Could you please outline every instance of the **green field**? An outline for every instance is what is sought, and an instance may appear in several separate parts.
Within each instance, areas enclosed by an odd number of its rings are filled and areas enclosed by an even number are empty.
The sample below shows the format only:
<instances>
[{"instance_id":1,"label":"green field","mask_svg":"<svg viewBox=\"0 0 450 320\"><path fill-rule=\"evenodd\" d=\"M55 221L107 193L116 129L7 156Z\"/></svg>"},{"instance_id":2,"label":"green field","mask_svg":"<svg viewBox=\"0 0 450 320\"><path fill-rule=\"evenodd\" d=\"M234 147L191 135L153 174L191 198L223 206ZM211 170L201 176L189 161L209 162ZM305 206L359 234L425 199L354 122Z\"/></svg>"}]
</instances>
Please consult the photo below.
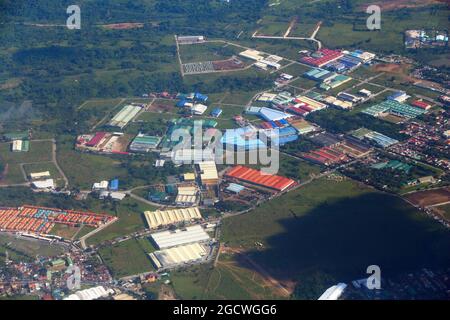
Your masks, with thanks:
<instances>
[{"instance_id":1,"label":"green field","mask_svg":"<svg viewBox=\"0 0 450 320\"><path fill-rule=\"evenodd\" d=\"M181 59L183 63L208 61L223 60L230 59L233 55L237 55L240 51L237 47L221 43L201 43L203 44L184 45L180 45L180 51Z\"/></svg>"},{"instance_id":2,"label":"green field","mask_svg":"<svg viewBox=\"0 0 450 320\"><path fill-rule=\"evenodd\" d=\"M102 258L105 262L115 278L119 278L145 272L153 271L154 269L148 254L156 250L155 249L148 239L131 239L112 246L101 248L99 252Z\"/></svg>"},{"instance_id":3,"label":"green field","mask_svg":"<svg viewBox=\"0 0 450 320\"><path fill-rule=\"evenodd\" d=\"M130 198L126 198L116 205L115 211L113 214L119 218L117 221L105 229L88 238L87 243L90 245L99 243L107 240L111 240L117 237L130 234L137 231L145 229L145 224L143 216L143 212L149 210L155 210L155 208L148 205L142 204Z\"/></svg>"},{"instance_id":4,"label":"green field","mask_svg":"<svg viewBox=\"0 0 450 320\"><path fill-rule=\"evenodd\" d=\"M0 143L0 160L4 165L8 165L7 173L2 182L8 184L21 183L25 182L22 172L20 168L20 164L29 163L49 162L52 161L52 142L48 141L30 141L30 148L28 152L11 152L11 143Z\"/></svg>"},{"instance_id":5,"label":"green field","mask_svg":"<svg viewBox=\"0 0 450 320\"><path fill-rule=\"evenodd\" d=\"M377 263L386 274L394 274L416 269L425 266L449 266L450 258L447 248L450 244L450 234L439 224L424 216L401 200L395 197L377 192L352 181L337 182L321 179L286 195L262 205L253 212L223 220L222 241L229 246L244 248L252 259L281 280L301 281L314 273L318 273L320 278L331 278L335 281L348 281L364 277L367 266ZM264 246L264 250L256 250L255 242L261 242Z\"/></svg>"}]
</instances>

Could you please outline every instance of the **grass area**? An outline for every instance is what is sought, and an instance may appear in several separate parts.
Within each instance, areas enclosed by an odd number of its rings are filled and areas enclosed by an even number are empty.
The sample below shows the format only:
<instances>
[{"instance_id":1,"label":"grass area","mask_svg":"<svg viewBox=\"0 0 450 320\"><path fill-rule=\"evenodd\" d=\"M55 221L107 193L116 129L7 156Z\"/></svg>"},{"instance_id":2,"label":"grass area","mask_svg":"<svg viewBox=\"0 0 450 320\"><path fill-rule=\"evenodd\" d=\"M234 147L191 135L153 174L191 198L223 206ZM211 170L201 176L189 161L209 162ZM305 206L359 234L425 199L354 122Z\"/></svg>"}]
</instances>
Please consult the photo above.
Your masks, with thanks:
<instances>
[{"instance_id":1,"label":"grass area","mask_svg":"<svg viewBox=\"0 0 450 320\"><path fill-rule=\"evenodd\" d=\"M11 143L0 143L0 162L8 166L5 177L3 178L2 182L7 184L18 183L24 183L24 178L21 170L19 164L26 163L51 162L52 158L52 141L30 141L30 148L28 152L11 152Z\"/></svg>"},{"instance_id":2,"label":"grass area","mask_svg":"<svg viewBox=\"0 0 450 320\"><path fill-rule=\"evenodd\" d=\"M323 277L330 276L337 281L347 281L364 277L367 266L374 264L379 265L385 274L396 274L426 266L449 266L450 256L447 249L450 244L450 233L439 224L423 215L414 208L397 198L386 194L380 193L349 180L338 182L322 179L264 204L251 213L223 220L222 241L229 246L243 248L251 258L281 280L299 281L318 272ZM262 242L265 249L257 249L255 242Z\"/></svg>"},{"instance_id":3,"label":"grass area","mask_svg":"<svg viewBox=\"0 0 450 320\"><path fill-rule=\"evenodd\" d=\"M116 97L115 99L94 99L86 101L78 107L78 112L85 112L89 114L87 122L89 127L93 126L100 120L115 109L116 106L120 103L121 99Z\"/></svg>"},{"instance_id":4,"label":"grass area","mask_svg":"<svg viewBox=\"0 0 450 320\"><path fill-rule=\"evenodd\" d=\"M220 43L200 43L202 44L184 45L180 45L180 51L181 59L183 63L208 61L223 60L230 59L233 55L237 55L240 51L237 47L226 44Z\"/></svg>"},{"instance_id":5,"label":"grass area","mask_svg":"<svg viewBox=\"0 0 450 320\"><path fill-rule=\"evenodd\" d=\"M93 183L103 180L109 180L116 177L127 177L127 170L121 167L121 163L120 159L116 159L108 156L83 153L74 150L74 141L72 137L64 136L58 141L57 155L59 164L69 180L71 187L83 189L90 189Z\"/></svg>"},{"instance_id":6,"label":"grass area","mask_svg":"<svg viewBox=\"0 0 450 320\"><path fill-rule=\"evenodd\" d=\"M76 227L60 224L56 224L49 233L53 235L56 235L62 237L66 239L72 239L77 233L80 229L80 227Z\"/></svg>"},{"instance_id":7,"label":"grass area","mask_svg":"<svg viewBox=\"0 0 450 320\"><path fill-rule=\"evenodd\" d=\"M116 222L91 237L89 237L87 241L88 245L97 244L104 241L113 239L120 236L130 234L145 228L145 224L143 216L143 212L149 210L153 210L157 209L151 206L142 204L130 198L126 198L116 205L114 215L119 218Z\"/></svg>"},{"instance_id":8,"label":"grass area","mask_svg":"<svg viewBox=\"0 0 450 320\"><path fill-rule=\"evenodd\" d=\"M147 254L156 251L148 239L131 239L112 246L103 247L98 251L115 278L119 278L145 272L153 271L154 269L152 265L151 260Z\"/></svg>"}]
</instances>

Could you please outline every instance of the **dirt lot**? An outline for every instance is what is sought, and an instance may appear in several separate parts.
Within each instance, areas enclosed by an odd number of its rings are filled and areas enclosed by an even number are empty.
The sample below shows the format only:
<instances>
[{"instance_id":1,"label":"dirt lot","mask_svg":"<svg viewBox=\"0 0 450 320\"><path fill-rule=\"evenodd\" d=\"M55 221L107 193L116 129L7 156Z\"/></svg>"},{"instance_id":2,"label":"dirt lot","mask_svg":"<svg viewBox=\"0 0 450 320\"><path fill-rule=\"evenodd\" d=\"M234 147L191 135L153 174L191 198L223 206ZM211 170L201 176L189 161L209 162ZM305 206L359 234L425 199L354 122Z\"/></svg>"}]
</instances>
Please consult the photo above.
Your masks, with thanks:
<instances>
[{"instance_id":1,"label":"dirt lot","mask_svg":"<svg viewBox=\"0 0 450 320\"><path fill-rule=\"evenodd\" d=\"M379 5L382 11L390 11L403 8L411 8L422 7L433 4L440 3L444 3L448 0L378 0L376 1L369 1L364 5L361 6L361 10L366 10L368 5Z\"/></svg>"},{"instance_id":2,"label":"dirt lot","mask_svg":"<svg viewBox=\"0 0 450 320\"><path fill-rule=\"evenodd\" d=\"M372 70L376 72L384 72L388 74L390 74L401 77L403 80L412 82L416 82L418 80L414 78L409 76L409 72L412 67L410 64L391 64L385 63L387 64L378 64L372 67Z\"/></svg>"},{"instance_id":3,"label":"dirt lot","mask_svg":"<svg viewBox=\"0 0 450 320\"><path fill-rule=\"evenodd\" d=\"M228 70L232 70L241 69L245 67L245 64L240 60L236 58L232 58L227 60L213 61L214 69L217 70L224 70L224 71Z\"/></svg>"},{"instance_id":4,"label":"dirt lot","mask_svg":"<svg viewBox=\"0 0 450 320\"><path fill-rule=\"evenodd\" d=\"M156 100L155 102L148 106L147 106L146 110L150 112L161 112L165 113L166 112L176 112L175 107L175 101L160 101Z\"/></svg>"},{"instance_id":5,"label":"dirt lot","mask_svg":"<svg viewBox=\"0 0 450 320\"><path fill-rule=\"evenodd\" d=\"M405 198L411 202L422 207L434 206L448 202L450 202L450 187L425 191L421 191L405 195Z\"/></svg>"}]
</instances>

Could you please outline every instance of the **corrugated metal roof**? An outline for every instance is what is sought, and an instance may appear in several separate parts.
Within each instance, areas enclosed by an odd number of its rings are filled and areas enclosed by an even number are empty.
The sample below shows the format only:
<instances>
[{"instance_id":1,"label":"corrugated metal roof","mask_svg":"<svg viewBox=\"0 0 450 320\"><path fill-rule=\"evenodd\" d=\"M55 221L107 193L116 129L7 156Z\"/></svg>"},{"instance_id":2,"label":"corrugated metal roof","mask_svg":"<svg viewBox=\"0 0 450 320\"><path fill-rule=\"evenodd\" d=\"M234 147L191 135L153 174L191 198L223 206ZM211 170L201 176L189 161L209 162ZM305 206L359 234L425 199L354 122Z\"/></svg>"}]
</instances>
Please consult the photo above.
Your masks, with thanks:
<instances>
[{"instance_id":1,"label":"corrugated metal roof","mask_svg":"<svg viewBox=\"0 0 450 320\"><path fill-rule=\"evenodd\" d=\"M290 187L295 184L294 180L285 177L274 175L265 175L260 171L252 169L247 167L241 166L236 166L226 173L227 177L235 178L244 181L252 183L280 191L282 191Z\"/></svg>"}]
</instances>

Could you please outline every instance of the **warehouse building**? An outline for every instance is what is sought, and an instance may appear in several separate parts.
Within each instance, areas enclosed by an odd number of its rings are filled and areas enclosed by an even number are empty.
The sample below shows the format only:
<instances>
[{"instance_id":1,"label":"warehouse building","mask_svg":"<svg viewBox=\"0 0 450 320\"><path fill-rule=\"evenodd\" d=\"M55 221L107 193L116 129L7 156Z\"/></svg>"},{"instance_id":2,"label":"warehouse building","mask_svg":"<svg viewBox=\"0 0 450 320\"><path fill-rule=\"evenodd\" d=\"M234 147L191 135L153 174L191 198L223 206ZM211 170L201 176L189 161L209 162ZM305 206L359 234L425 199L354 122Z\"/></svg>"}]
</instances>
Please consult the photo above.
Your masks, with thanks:
<instances>
[{"instance_id":1,"label":"warehouse building","mask_svg":"<svg viewBox=\"0 0 450 320\"><path fill-rule=\"evenodd\" d=\"M212 113L210 113L212 117L218 118L222 113L223 112L221 108L215 108L210 112Z\"/></svg>"},{"instance_id":2,"label":"warehouse building","mask_svg":"<svg viewBox=\"0 0 450 320\"><path fill-rule=\"evenodd\" d=\"M13 140L12 144L11 149L13 152L28 152L30 143L28 140Z\"/></svg>"},{"instance_id":3,"label":"warehouse building","mask_svg":"<svg viewBox=\"0 0 450 320\"><path fill-rule=\"evenodd\" d=\"M347 82L351 81L352 79L351 77L344 75L339 74L331 80L326 81L322 83L319 87L322 89L327 91L338 87Z\"/></svg>"},{"instance_id":4,"label":"warehouse building","mask_svg":"<svg viewBox=\"0 0 450 320\"><path fill-rule=\"evenodd\" d=\"M325 49L325 48L317 51L308 56L301 58L300 61L315 67L321 67L333 61L337 60L343 56L343 52L336 50Z\"/></svg>"},{"instance_id":5,"label":"warehouse building","mask_svg":"<svg viewBox=\"0 0 450 320\"><path fill-rule=\"evenodd\" d=\"M409 119L411 119L426 113L426 109L421 108L408 105L408 104L401 103L395 100L386 100L378 104L372 106L361 112L376 117L383 116L389 113L402 117Z\"/></svg>"},{"instance_id":6,"label":"warehouse building","mask_svg":"<svg viewBox=\"0 0 450 320\"><path fill-rule=\"evenodd\" d=\"M239 55L248 59L250 59L256 61L260 61L264 59L264 58L259 51L250 49L244 51L240 53L239 54Z\"/></svg>"},{"instance_id":7,"label":"warehouse building","mask_svg":"<svg viewBox=\"0 0 450 320\"><path fill-rule=\"evenodd\" d=\"M198 220L202 219L200 211L198 207L189 207L191 208L173 209L167 210L147 211L143 213L145 217L148 225L150 229L155 229L161 226L166 226L172 224L176 224L182 222L189 222L194 220Z\"/></svg>"},{"instance_id":8,"label":"warehouse building","mask_svg":"<svg viewBox=\"0 0 450 320\"><path fill-rule=\"evenodd\" d=\"M238 165L234 167L225 174L225 177L231 180L243 181L254 185L259 186L277 191L283 191L295 185L296 183L294 180L284 177L276 175L264 174L261 171Z\"/></svg>"},{"instance_id":9,"label":"warehouse building","mask_svg":"<svg viewBox=\"0 0 450 320\"><path fill-rule=\"evenodd\" d=\"M206 247L198 243L194 243L157 251L149 254L150 257L154 265L158 270L171 268L185 264L189 264L203 261L208 255L208 251Z\"/></svg>"},{"instance_id":10,"label":"warehouse building","mask_svg":"<svg viewBox=\"0 0 450 320\"><path fill-rule=\"evenodd\" d=\"M227 129L221 139L221 143L222 143L226 146L232 146L237 149L242 150L253 150L261 148L265 148L266 146L263 141L260 140L258 136L258 131L256 128L249 126L241 128L233 129Z\"/></svg>"},{"instance_id":11,"label":"warehouse building","mask_svg":"<svg viewBox=\"0 0 450 320\"><path fill-rule=\"evenodd\" d=\"M300 135L308 134L317 130L317 127L313 125L307 121L302 118L290 118L289 121L290 125L296 129Z\"/></svg>"},{"instance_id":12,"label":"warehouse building","mask_svg":"<svg viewBox=\"0 0 450 320\"><path fill-rule=\"evenodd\" d=\"M116 114L110 122L109 125L115 127L124 128L138 113L142 110L142 106L128 105L127 105L122 108L120 112Z\"/></svg>"},{"instance_id":13,"label":"warehouse building","mask_svg":"<svg viewBox=\"0 0 450 320\"><path fill-rule=\"evenodd\" d=\"M218 183L219 178L217 170L216 163L213 161L204 161L206 162L202 162L198 163L198 168L202 185L213 185Z\"/></svg>"},{"instance_id":14,"label":"warehouse building","mask_svg":"<svg viewBox=\"0 0 450 320\"><path fill-rule=\"evenodd\" d=\"M193 225L195 226L190 226L183 229L169 230L155 233L151 234L151 237L158 249L162 249L174 247L191 243L200 242L204 242L210 240L210 237L200 225Z\"/></svg>"},{"instance_id":15,"label":"warehouse building","mask_svg":"<svg viewBox=\"0 0 450 320\"><path fill-rule=\"evenodd\" d=\"M161 140L161 138L156 136L150 136L139 133L135 138L130 145L130 151L135 152L148 152L157 148Z\"/></svg>"},{"instance_id":16,"label":"warehouse building","mask_svg":"<svg viewBox=\"0 0 450 320\"><path fill-rule=\"evenodd\" d=\"M30 173L30 175L29 175L32 180L36 180L45 178L49 178L51 175L49 171L46 171L42 172Z\"/></svg>"},{"instance_id":17,"label":"warehouse building","mask_svg":"<svg viewBox=\"0 0 450 320\"><path fill-rule=\"evenodd\" d=\"M177 42L180 44L193 44L202 43L206 40L204 36L177 36Z\"/></svg>"},{"instance_id":18,"label":"warehouse building","mask_svg":"<svg viewBox=\"0 0 450 320\"><path fill-rule=\"evenodd\" d=\"M370 142L374 143L383 148L389 147L390 146L399 142L398 140L389 137L382 134L378 132L369 130L365 128L361 128L352 132L352 136L360 140L367 140Z\"/></svg>"},{"instance_id":19,"label":"warehouse building","mask_svg":"<svg viewBox=\"0 0 450 320\"><path fill-rule=\"evenodd\" d=\"M250 107L246 109L246 113L249 114L260 116L262 118L267 121L275 121L285 119L292 117L292 115L281 111L265 107Z\"/></svg>"},{"instance_id":20,"label":"warehouse building","mask_svg":"<svg viewBox=\"0 0 450 320\"><path fill-rule=\"evenodd\" d=\"M197 200L197 188L193 186L187 186L181 187L181 185L178 189L177 195L175 201L176 204L182 206L192 206L196 204Z\"/></svg>"}]
</instances>

